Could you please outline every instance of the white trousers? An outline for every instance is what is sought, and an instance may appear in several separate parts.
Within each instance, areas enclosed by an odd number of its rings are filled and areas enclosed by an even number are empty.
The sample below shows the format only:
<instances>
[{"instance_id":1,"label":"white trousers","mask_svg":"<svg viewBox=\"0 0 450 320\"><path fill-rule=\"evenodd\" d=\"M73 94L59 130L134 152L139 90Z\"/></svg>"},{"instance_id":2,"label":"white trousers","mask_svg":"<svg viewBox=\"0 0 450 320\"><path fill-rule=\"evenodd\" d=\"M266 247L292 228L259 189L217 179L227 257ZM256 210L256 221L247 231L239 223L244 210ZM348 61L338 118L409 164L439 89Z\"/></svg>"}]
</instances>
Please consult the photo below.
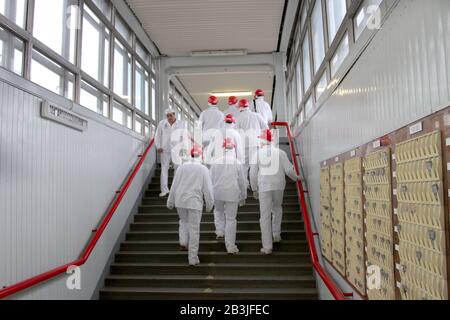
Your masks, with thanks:
<instances>
[{"instance_id":1,"label":"white trousers","mask_svg":"<svg viewBox=\"0 0 450 320\"><path fill-rule=\"evenodd\" d=\"M262 245L264 249L269 250L273 250L273 237L277 237L281 236L281 226L283 213L282 210L282 204L284 195L284 191L276 191L262 192L259 194L260 210L260 223L262 238Z\"/></svg>"},{"instance_id":2,"label":"white trousers","mask_svg":"<svg viewBox=\"0 0 450 320\"><path fill-rule=\"evenodd\" d=\"M237 219L237 214L239 203L233 202L215 201L214 220L215 221L216 233L217 236L225 236L225 243L228 252L236 248L236 243Z\"/></svg>"},{"instance_id":3,"label":"white trousers","mask_svg":"<svg viewBox=\"0 0 450 320\"><path fill-rule=\"evenodd\" d=\"M160 182L161 186L161 193L167 193L169 192L168 183L168 174L170 165L172 161L172 153L170 152L164 152L160 155L161 161L161 178ZM174 163L174 172L176 172L178 165Z\"/></svg>"},{"instance_id":4,"label":"white trousers","mask_svg":"<svg viewBox=\"0 0 450 320\"><path fill-rule=\"evenodd\" d=\"M249 147L251 148L246 148L244 152L245 152L245 162L243 165L244 177L246 181L246 184L249 189L250 186L250 182L249 178L250 168L252 164L251 161L254 160L254 157L258 150L258 148L256 147Z\"/></svg>"},{"instance_id":5,"label":"white trousers","mask_svg":"<svg viewBox=\"0 0 450 320\"><path fill-rule=\"evenodd\" d=\"M202 211L198 210L187 209L181 208L177 208L178 213L179 217L179 235L180 245L183 246L188 247L189 251L188 255L189 259L189 262L194 261L198 258L199 245L200 237L200 225L202 217Z\"/></svg>"}]
</instances>

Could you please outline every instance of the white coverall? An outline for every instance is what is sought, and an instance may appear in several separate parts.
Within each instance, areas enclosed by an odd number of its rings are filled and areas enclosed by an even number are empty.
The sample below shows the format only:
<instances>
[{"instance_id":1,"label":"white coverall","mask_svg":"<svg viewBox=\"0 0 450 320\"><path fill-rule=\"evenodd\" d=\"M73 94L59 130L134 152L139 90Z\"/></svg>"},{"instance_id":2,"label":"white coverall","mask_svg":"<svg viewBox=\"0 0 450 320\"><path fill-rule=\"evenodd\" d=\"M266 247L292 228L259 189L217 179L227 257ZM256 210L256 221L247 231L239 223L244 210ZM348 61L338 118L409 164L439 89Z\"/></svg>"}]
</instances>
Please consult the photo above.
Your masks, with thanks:
<instances>
[{"instance_id":1,"label":"white coverall","mask_svg":"<svg viewBox=\"0 0 450 320\"><path fill-rule=\"evenodd\" d=\"M168 172L171 161L174 165L175 173L180 163L176 163L175 159L177 159L176 151L180 151L175 148L183 141L187 134L186 122L178 120L171 126L166 118L160 122L157 129L155 136L155 144L157 149L163 149L162 155L160 153L161 163L161 193L169 193L168 182Z\"/></svg>"},{"instance_id":2,"label":"white coverall","mask_svg":"<svg viewBox=\"0 0 450 320\"><path fill-rule=\"evenodd\" d=\"M251 161L258 148L258 138L263 130L269 129L268 125L260 115L256 113L250 111L249 108L243 108L239 114L236 120L236 128L241 136L241 140L244 146L244 171L247 180Z\"/></svg>"},{"instance_id":3,"label":"white coverall","mask_svg":"<svg viewBox=\"0 0 450 320\"><path fill-rule=\"evenodd\" d=\"M235 153L238 161L242 164L244 163L245 159L245 151L243 147L241 135L239 133L235 128L235 124L231 123L226 123L226 121L223 125L222 130L223 139L222 142L226 139L232 139L236 147L235 148ZM216 147L222 148L223 144L221 142L220 145L216 143Z\"/></svg>"},{"instance_id":4,"label":"white coverall","mask_svg":"<svg viewBox=\"0 0 450 320\"><path fill-rule=\"evenodd\" d=\"M265 100L263 96L257 98L251 102L251 110L261 115L266 123L270 126L270 125L273 121L273 114L271 108L271 107Z\"/></svg>"},{"instance_id":5,"label":"white coverall","mask_svg":"<svg viewBox=\"0 0 450 320\"><path fill-rule=\"evenodd\" d=\"M251 186L253 191L259 193L260 211L260 223L263 249L269 251L273 250L273 239L281 239L282 205L286 184L285 175L295 181L299 180L292 164L289 160L286 152L270 144L266 144L259 149L253 161L255 164L251 166L250 173L250 178Z\"/></svg>"},{"instance_id":6,"label":"white coverall","mask_svg":"<svg viewBox=\"0 0 450 320\"><path fill-rule=\"evenodd\" d=\"M214 197L211 179L209 171L201 162L201 158L195 158L184 164L178 169L175 175L173 184L168 198L167 205L169 209L176 207L179 215L179 235L180 245L189 248L189 264L194 265L199 263L198 253L199 249L200 229L204 200L206 205L206 211L211 212L214 205Z\"/></svg>"},{"instance_id":7,"label":"white coverall","mask_svg":"<svg viewBox=\"0 0 450 320\"><path fill-rule=\"evenodd\" d=\"M237 214L238 208L240 203L244 202L247 197L247 190L241 164L236 158L234 148L226 151L224 157L216 158L210 170L213 186L215 203L214 218L217 236L221 237L225 236L225 240L226 248L229 253L237 253L238 251L236 244Z\"/></svg>"},{"instance_id":8,"label":"white coverall","mask_svg":"<svg viewBox=\"0 0 450 320\"><path fill-rule=\"evenodd\" d=\"M230 114L235 118L239 115L240 111L238 104L234 104L236 105L230 105L226 111L224 113L225 117L226 116Z\"/></svg>"},{"instance_id":9,"label":"white coverall","mask_svg":"<svg viewBox=\"0 0 450 320\"><path fill-rule=\"evenodd\" d=\"M224 114L215 106L209 106L206 110L202 112L199 118L200 128L201 126L203 137L203 146L204 150L205 162L209 164L211 160L213 152L212 148L212 144L215 140L215 135L219 133L222 128L223 123L225 119Z\"/></svg>"}]
</instances>

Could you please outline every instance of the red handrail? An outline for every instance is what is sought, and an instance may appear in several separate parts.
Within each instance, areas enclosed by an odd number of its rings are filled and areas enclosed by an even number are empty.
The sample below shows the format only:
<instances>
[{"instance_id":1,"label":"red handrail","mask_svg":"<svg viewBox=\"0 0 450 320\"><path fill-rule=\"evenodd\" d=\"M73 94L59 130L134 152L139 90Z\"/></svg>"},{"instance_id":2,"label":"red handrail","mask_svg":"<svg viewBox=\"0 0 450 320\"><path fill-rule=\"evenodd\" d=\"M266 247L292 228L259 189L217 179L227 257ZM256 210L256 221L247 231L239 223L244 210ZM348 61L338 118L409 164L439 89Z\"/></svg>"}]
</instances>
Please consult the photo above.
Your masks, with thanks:
<instances>
[{"instance_id":1,"label":"red handrail","mask_svg":"<svg viewBox=\"0 0 450 320\"><path fill-rule=\"evenodd\" d=\"M82 253L79 259L28 279L0 290L0 299L10 296L18 292L55 277L67 271L70 266L81 266L85 264L89 258L96 245L112 218L138 172L141 167L154 143L154 139L151 139L143 154L139 156L140 158L135 167L128 177L125 183L121 189L111 207L101 221L99 226L96 230L95 233Z\"/></svg>"},{"instance_id":2,"label":"red handrail","mask_svg":"<svg viewBox=\"0 0 450 320\"><path fill-rule=\"evenodd\" d=\"M311 229L310 217L306 203L305 196L305 191L302 182L298 180L297 185L298 195L301 206L305 226L306 234L308 241L309 249L312 259L313 266L316 271L319 275L327 287L330 292L336 300L345 300L345 294L341 291L321 265L319 261L314 239L313 233ZM272 126L276 127L280 127L282 126L286 127L288 136L293 163L297 174L301 173L300 172L296 154L294 146L294 142L290 128L288 122L273 122Z\"/></svg>"}]
</instances>

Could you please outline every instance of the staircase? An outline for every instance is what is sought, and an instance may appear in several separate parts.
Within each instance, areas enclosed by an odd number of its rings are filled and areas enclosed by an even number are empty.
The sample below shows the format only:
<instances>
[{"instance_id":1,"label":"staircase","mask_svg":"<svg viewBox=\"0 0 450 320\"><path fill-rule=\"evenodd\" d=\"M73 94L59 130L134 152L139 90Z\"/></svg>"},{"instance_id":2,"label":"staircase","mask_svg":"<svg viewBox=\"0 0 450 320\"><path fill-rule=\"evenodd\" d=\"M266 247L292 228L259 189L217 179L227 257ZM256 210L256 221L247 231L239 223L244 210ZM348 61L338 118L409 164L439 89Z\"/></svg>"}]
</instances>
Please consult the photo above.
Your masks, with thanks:
<instances>
[{"instance_id":1,"label":"staircase","mask_svg":"<svg viewBox=\"0 0 450 320\"><path fill-rule=\"evenodd\" d=\"M289 181L285 192L282 243L274 246L274 255L266 256L261 254L261 237L259 223L259 203L251 197L247 200L247 205L239 209L238 218L237 245L241 252L236 255L227 255L223 241L216 241L213 213L204 213L202 218L199 256L202 264L195 267L188 266L187 253L180 251L178 237L178 214L166 208L167 198L159 199L159 181L160 169L157 167L155 176L147 191L137 214L111 267L110 274L105 281L105 286L100 292L100 300L127 299L236 300L260 299L281 300L317 299L318 295L303 224L301 219L295 183ZM171 184L173 177L172 172L168 180Z\"/></svg>"}]
</instances>

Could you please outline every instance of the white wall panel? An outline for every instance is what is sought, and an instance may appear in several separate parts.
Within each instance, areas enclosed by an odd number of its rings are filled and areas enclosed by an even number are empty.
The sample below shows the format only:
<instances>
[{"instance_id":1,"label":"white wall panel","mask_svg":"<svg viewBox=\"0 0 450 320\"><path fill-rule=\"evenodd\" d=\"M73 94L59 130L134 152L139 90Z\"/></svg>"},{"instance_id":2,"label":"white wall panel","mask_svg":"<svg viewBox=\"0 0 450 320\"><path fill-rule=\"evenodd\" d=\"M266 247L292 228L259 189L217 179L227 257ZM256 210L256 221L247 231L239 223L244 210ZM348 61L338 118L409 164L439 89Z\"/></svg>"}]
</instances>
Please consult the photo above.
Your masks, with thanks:
<instances>
[{"instance_id":1,"label":"white wall panel","mask_svg":"<svg viewBox=\"0 0 450 320\"><path fill-rule=\"evenodd\" d=\"M425 1L421 0L402 0L394 10L382 29L377 33L368 47L350 71L339 87L325 103L302 132L297 142L302 151L314 214L316 221L320 222L319 207L319 174L320 162L370 141L450 105L450 2L446 0Z\"/></svg>"},{"instance_id":2,"label":"white wall panel","mask_svg":"<svg viewBox=\"0 0 450 320\"><path fill-rule=\"evenodd\" d=\"M40 117L40 98L0 81L0 287L12 284L77 259L113 198L117 190L137 160L137 155L143 150L144 142L132 134L96 120L99 116L93 113L89 120L89 129L85 132L80 132L44 119ZM90 299L118 237L134 205L146 179L155 161L155 155L152 151L148 159L135 180L123 202L87 264L82 267L82 291L70 291L65 288L65 275L13 297L24 299Z\"/></svg>"}]
</instances>

